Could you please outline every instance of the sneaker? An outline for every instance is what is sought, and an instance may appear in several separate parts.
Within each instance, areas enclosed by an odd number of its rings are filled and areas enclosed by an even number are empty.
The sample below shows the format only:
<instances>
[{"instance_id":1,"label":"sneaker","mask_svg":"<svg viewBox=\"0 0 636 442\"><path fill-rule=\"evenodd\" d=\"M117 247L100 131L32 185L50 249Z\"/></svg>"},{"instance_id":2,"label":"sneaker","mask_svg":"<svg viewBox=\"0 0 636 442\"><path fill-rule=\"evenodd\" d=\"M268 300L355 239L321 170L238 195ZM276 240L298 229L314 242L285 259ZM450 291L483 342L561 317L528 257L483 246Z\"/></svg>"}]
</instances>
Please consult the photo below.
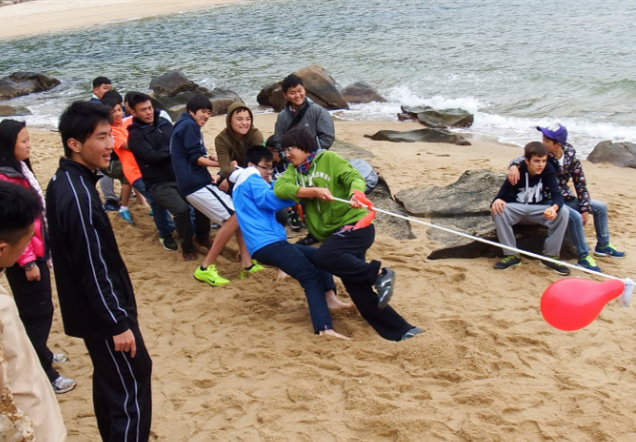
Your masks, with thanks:
<instances>
[{"instance_id":1,"label":"sneaker","mask_svg":"<svg viewBox=\"0 0 636 442\"><path fill-rule=\"evenodd\" d=\"M425 333L424 332L424 331L418 327L414 327L408 331L401 337L400 341L403 341L411 338L419 334Z\"/></svg>"},{"instance_id":2,"label":"sneaker","mask_svg":"<svg viewBox=\"0 0 636 442\"><path fill-rule=\"evenodd\" d=\"M212 223L210 227L211 227L211 229L215 230L220 229L221 225L217 223Z\"/></svg>"},{"instance_id":3,"label":"sneaker","mask_svg":"<svg viewBox=\"0 0 636 442\"><path fill-rule=\"evenodd\" d=\"M107 199L104 204L103 206L105 211L118 211L119 209L119 202L115 200L111 199Z\"/></svg>"},{"instance_id":4,"label":"sneaker","mask_svg":"<svg viewBox=\"0 0 636 442\"><path fill-rule=\"evenodd\" d=\"M396 276L393 270L389 268L383 268L381 273L377 278L375 284L375 288L377 292L378 296L378 308L382 309L387 306L392 296Z\"/></svg>"},{"instance_id":5,"label":"sneaker","mask_svg":"<svg viewBox=\"0 0 636 442\"><path fill-rule=\"evenodd\" d=\"M202 282L206 282L212 286L221 286L230 283L230 281L220 276L214 264L211 264L208 268L204 270L201 266L198 266L194 273L194 278Z\"/></svg>"},{"instance_id":6,"label":"sneaker","mask_svg":"<svg viewBox=\"0 0 636 442\"><path fill-rule=\"evenodd\" d=\"M208 250L212 248L212 242L209 238L201 239L195 237L193 241L195 245L199 246Z\"/></svg>"},{"instance_id":7,"label":"sneaker","mask_svg":"<svg viewBox=\"0 0 636 442\"><path fill-rule=\"evenodd\" d=\"M313 235L309 233L306 237L296 242L296 244L305 245L310 245L318 243L318 241Z\"/></svg>"},{"instance_id":8,"label":"sneaker","mask_svg":"<svg viewBox=\"0 0 636 442\"><path fill-rule=\"evenodd\" d=\"M161 237L159 238L162 245L165 250L173 251L177 251L178 250L178 246L171 235L166 235L168 236Z\"/></svg>"},{"instance_id":9,"label":"sneaker","mask_svg":"<svg viewBox=\"0 0 636 442\"><path fill-rule=\"evenodd\" d=\"M256 260L252 260L252 266L248 269L242 269L240 275L240 279L246 279L250 276L248 275L255 273L259 271L264 270L264 267L257 263Z\"/></svg>"},{"instance_id":10,"label":"sneaker","mask_svg":"<svg viewBox=\"0 0 636 442\"><path fill-rule=\"evenodd\" d=\"M129 210L125 210L123 211L119 211L119 216L125 221L129 224L132 225L134 224L130 214Z\"/></svg>"},{"instance_id":11,"label":"sneaker","mask_svg":"<svg viewBox=\"0 0 636 442\"><path fill-rule=\"evenodd\" d=\"M186 262L197 261L198 259L197 254L194 252L183 252L182 255L184 261Z\"/></svg>"},{"instance_id":12,"label":"sneaker","mask_svg":"<svg viewBox=\"0 0 636 442\"><path fill-rule=\"evenodd\" d=\"M288 221L291 228L295 231L305 226L305 225L300 218L300 216L296 211L292 210L289 213Z\"/></svg>"},{"instance_id":13,"label":"sneaker","mask_svg":"<svg viewBox=\"0 0 636 442\"><path fill-rule=\"evenodd\" d=\"M556 273L563 276L566 276L570 274L570 269L567 267L563 265L554 263L548 261L540 260L540 265L546 268L548 268L552 270ZM552 259L556 260L560 259L557 257L552 257Z\"/></svg>"},{"instance_id":14,"label":"sneaker","mask_svg":"<svg viewBox=\"0 0 636 442\"><path fill-rule=\"evenodd\" d=\"M63 363L67 361L67 355L64 353L61 353L57 354L53 354L52 362L55 363Z\"/></svg>"},{"instance_id":15,"label":"sneaker","mask_svg":"<svg viewBox=\"0 0 636 442\"><path fill-rule=\"evenodd\" d=\"M514 266L517 266L521 264L521 259L519 255L506 255L498 262L493 265L496 270L506 270Z\"/></svg>"},{"instance_id":16,"label":"sneaker","mask_svg":"<svg viewBox=\"0 0 636 442\"><path fill-rule=\"evenodd\" d=\"M609 244L605 246L601 246L597 245L594 251L594 255L602 257L621 258L625 257L625 253L617 250L613 244L609 243Z\"/></svg>"},{"instance_id":17,"label":"sneaker","mask_svg":"<svg viewBox=\"0 0 636 442\"><path fill-rule=\"evenodd\" d=\"M587 254L586 255L578 260L577 264L581 267L594 271L599 272L601 272L600 266L599 268L594 258L591 255Z\"/></svg>"},{"instance_id":18,"label":"sneaker","mask_svg":"<svg viewBox=\"0 0 636 442\"><path fill-rule=\"evenodd\" d=\"M56 380L52 382L53 389L56 394L62 394L68 392L72 390L76 387L76 381L72 379L66 378L60 375Z\"/></svg>"}]
</instances>

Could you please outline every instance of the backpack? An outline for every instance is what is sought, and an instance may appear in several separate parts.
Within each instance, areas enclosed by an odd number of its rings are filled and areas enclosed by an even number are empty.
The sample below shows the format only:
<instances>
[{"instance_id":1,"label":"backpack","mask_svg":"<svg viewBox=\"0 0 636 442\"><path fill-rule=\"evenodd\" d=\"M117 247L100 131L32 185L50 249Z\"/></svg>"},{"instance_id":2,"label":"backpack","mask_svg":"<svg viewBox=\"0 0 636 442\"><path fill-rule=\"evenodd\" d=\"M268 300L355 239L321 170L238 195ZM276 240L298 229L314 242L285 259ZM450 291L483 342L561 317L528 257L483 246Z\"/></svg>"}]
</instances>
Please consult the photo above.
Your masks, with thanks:
<instances>
[{"instance_id":1,"label":"backpack","mask_svg":"<svg viewBox=\"0 0 636 442\"><path fill-rule=\"evenodd\" d=\"M360 159L350 161L350 163L362 176L365 181L366 185L365 194L369 194L377 186L378 182L378 176L373 169L370 163Z\"/></svg>"}]
</instances>

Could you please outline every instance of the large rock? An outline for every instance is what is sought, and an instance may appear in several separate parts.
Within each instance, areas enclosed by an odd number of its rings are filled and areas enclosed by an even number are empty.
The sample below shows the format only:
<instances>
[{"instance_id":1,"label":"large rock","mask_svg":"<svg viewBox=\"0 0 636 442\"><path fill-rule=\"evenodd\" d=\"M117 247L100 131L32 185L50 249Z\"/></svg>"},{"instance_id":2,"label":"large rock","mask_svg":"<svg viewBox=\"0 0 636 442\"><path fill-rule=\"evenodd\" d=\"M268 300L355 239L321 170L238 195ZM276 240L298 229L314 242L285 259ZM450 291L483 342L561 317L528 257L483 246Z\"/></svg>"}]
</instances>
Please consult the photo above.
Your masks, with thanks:
<instances>
[{"instance_id":1,"label":"large rock","mask_svg":"<svg viewBox=\"0 0 636 442\"><path fill-rule=\"evenodd\" d=\"M60 84L60 81L56 79L37 72L17 72L0 79L0 99L9 99L36 92L47 91Z\"/></svg>"},{"instance_id":2,"label":"large rock","mask_svg":"<svg viewBox=\"0 0 636 442\"><path fill-rule=\"evenodd\" d=\"M628 142L622 142L614 143L611 141L604 141L597 144L591 154L587 158L590 162L597 163L606 162L621 167L627 167L636 168L636 144Z\"/></svg>"},{"instance_id":3,"label":"large rock","mask_svg":"<svg viewBox=\"0 0 636 442\"><path fill-rule=\"evenodd\" d=\"M0 105L0 117L18 116L22 116L31 115L31 112L27 108L22 106L18 106Z\"/></svg>"},{"instance_id":4,"label":"large rock","mask_svg":"<svg viewBox=\"0 0 636 442\"><path fill-rule=\"evenodd\" d=\"M401 132L403 131L381 130L372 135L364 135L365 137L380 141L403 142L422 142L445 143L461 145L471 145L471 143L463 137L459 135L443 129L431 128Z\"/></svg>"},{"instance_id":5,"label":"large rock","mask_svg":"<svg viewBox=\"0 0 636 442\"><path fill-rule=\"evenodd\" d=\"M312 65L299 70L293 73L302 79L308 97L312 99L315 103L329 110L344 109L349 109L347 102L339 91L335 81L321 65ZM286 103L279 83L274 83L261 90L257 98L259 104L272 106L277 112L283 109Z\"/></svg>"},{"instance_id":6,"label":"large rock","mask_svg":"<svg viewBox=\"0 0 636 442\"><path fill-rule=\"evenodd\" d=\"M342 95L348 103L353 104L376 102L387 102L386 98L379 94L379 92L366 82L360 81L347 86L342 92Z\"/></svg>"},{"instance_id":7,"label":"large rock","mask_svg":"<svg viewBox=\"0 0 636 442\"><path fill-rule=\"evenodd\" d=\"M199 85L188 79L180 70L175 70L166 74L160 75L152 79L150 83L150 89L152 89L157 97L173 97L180 93L184 92L195 91Z\"/></svg>"},{"instance_id":8,"label":"large rock","mask_svg":"<svg viewBox=\"0 0 636 442\"><path fill-rule=\"evenodd\" d=\"M159 107L166 110L173 119L178 118L185 110L187 102L189 99L197 95L205 95L212 103L212 115L223 115L227 114L227 109L232 103L237 101L243 103L241 97L233 91L224 89L215 89L211 91L205 88L200 87L192 91L182 92L172 97L167 97L154 94L153 98L159 103Z\"/></svg>"},{"instance_id":9,"label":"large rock","mask_svg":"<svg viewBox=\"0 0 636 442\"><path fill-rule=\"evenodd\" d=\"M438 110L428 106L413 107L401 106L402 113L397 115L400 120L412 119L418 121L426 126L433 128L464 127L470 127L474 121L474 116L468 112L462 109L448 109Z\"/></svg>"},{"instance_id":10,"label":"large rock","mask_svg":"<svg viewBox=\"0 0 636 442\"><path fill-rule=\"evenodd\" d=\"M429 218L432 224L451 229L489 240L497 242L496 228L491 216L490 205L506 178L506 174L483 170L467 171L454 183L445 187L420 187L399 192L396 196L396 200L403 205L408 213L418 216ZM440 244L427 258L432 259L459 258L472 258L482 256L493 257L501 253L501 248L485 244L478 241L434 228L430 228L427 233L430 240ZM544 241L547 235L547 229L540 226L519 226L514 227L517 238L517 247L541 255ZM561 252L561 257L565 259L573 259L577 256L567 234Z\"/></svg>"}]
</instances>

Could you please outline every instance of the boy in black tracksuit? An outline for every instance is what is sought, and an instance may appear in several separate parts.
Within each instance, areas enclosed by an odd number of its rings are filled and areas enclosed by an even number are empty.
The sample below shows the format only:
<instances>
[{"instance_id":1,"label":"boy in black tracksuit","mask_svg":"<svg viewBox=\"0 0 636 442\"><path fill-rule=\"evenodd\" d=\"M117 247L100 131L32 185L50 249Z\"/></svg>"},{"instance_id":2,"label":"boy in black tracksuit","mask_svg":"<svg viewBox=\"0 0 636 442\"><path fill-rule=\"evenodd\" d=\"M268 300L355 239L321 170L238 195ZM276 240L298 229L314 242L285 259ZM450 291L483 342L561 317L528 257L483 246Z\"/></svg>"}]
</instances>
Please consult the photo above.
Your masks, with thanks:
<instances>
[{"instance_id":1,"label":"boy in black tracksuit","mask_svg":"<svg viewBox=\"0 0 636 442\"><path fill-rule=\"evenodd\" d=\"M103 208L95 186L99 178L94 171L107 163L114 144L110 133L110 112L98 104L86 102L76 102L67 109L60 119L60 127L66 158L62 158L58 169L47 189L46 206L55 276L63 321L66 334L83 339L94 366L93 381L93 400L99 431L104 441L148 441L151 419L151 373L152 363L139 330L135 297L127 269L120 255L110 221Z\"/></svg>"}]
</instances>

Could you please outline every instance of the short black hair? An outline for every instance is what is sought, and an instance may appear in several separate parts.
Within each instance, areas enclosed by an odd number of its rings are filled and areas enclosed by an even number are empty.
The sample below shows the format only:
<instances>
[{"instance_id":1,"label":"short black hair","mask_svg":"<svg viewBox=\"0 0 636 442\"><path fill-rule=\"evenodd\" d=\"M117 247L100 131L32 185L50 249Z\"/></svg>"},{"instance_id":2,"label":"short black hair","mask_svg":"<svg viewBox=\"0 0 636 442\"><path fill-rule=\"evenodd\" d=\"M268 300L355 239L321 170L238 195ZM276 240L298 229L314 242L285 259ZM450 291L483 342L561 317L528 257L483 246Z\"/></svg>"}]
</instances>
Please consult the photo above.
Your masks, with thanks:
<instances>
[{"instance_id":1,"label":"short black hair","mask_svg":"<svg viewBox=\"0 0 636 442\"><path fill-rule=\"evenodd\" d=\"M136 105L150 101L152 102L151 97L146 94L137 92L137 93L132 94L128 99L128 103L129 107L133 110L135 110Z\"/></svg>"},{"instance_id":2,"label":"short black hair","mask_svg":"<svg viewBox=\"0 0 636 442\"><path fill-rule=\"evenodd\" d=\"M129 103L131 97L136 94L141 93L137 91L128 91L124 96L124 103Z\"/></svg>"},{"instance_id":3,"label":"short black hair","mask_svg":"<svg viewBox=\"0 0 636 442\"><path fill-rule=\"evenodd\" d=\"M247 164L251 163L257 166L262 160L269 161L273 161L273 156L271 152L265 147L261 145L254 145L247 150L246 155L246 162Z\"/></svg>"},{"instance_id":4,"label":"short black hair","mask_svg":"<svg viewBox=\"0 0 636 442\"><path fill-rule=\"evenodd\" d=\"M276 149L275 135L270 135L272 136L268 137L265 143L265 146L269 149Z\"/></svg>"},{"instance_id":5,"label":"short black hair","mask_svg":"<svg viewBox=\"0 0 636 442\"><path fill-rule=\"evenodd\" d=\"M303 85L304 88L304 86L303 82L301 78L294 74L291 74L284 79L283 80L281 85L283 93L287 93L288 90L299 85Z\"/></svg>"},{"instance_id":6,"label":"short black hair","mask_svg":"<svg viewBox=\"0 0 636 442\"><path fill-rule=\"evenodd\" d=\"M527 144L524 148L524 156L529 162L533 156L543 157L547 155L547 148L540 142L535 141Z\"/></svg>"},{"instance_id":7,"label":"short black hair","mask_svg":"<svg viewBox=\"0 0 636 442\"><path fill-rule=\"evenodd\" d=\"M72 138L83 143L91 136L100 123L105 122L112 124L112 116L110 110L105 106L99 103L83 101L76 101L69 106L60 117L59 122L59 129L63 144L65 157L71 158L72 152L68 145L68 140Z\"/></svg>"},{"instance_id":8,"label":"short black hair","mask_svg":"<svg viewBox=\"0 0 636 442\"><path fill-rule=\"evenodd\" d=\"M284 134L281 140L281 147L284 149L290 147L296 147L303 151L308 153L313 152L317 150L317 145L315 141L309 133L303 127L299 127L291 130Z\"/></svg>"},{"instance_id":9,"label":"short black hair","mask_svg":"<svg viewBox=\"0 0 636 442\"><path fill-rule=\"evenodd\" d=\"M104 84L110 85L112 84L110 80L106 77L101 76L96 78L92 81L93 89L94 89Z\"/></svg>"},{"instance_id":10,"label":"short black hair","mask_svg":"<svg viewBox=\"0 0 636 442\"><path fill-rule=\"evenodd\" d=\"M206 109L212 112L212 103L208 98L203 95L195 95L187 101L186 107L186 111L194 113L202 109Z\"/></svg>"},{"instance_id":11,"label":"short black hair","mask_svg":"<svg viewBox=\"0 0 636 442\"><path fill-rule=\"evenodd\" d=\"M101 100L102 104L108 108L113 109L116 104L122 105L123 101L121 94L114 90L110 90L105 92Z\"/></svg>"},{"instance_id":12,"label":"short black hair","mask_svg":"<svg viewBox=\"0 0 636 442\"><path fill-rule=\"evenodd\" d=\"M8 243L12 245L16 244L25 236L27 230L41 214L43 209L41 201L39 197L35 192L20 185L4 181L0 181L0 240Z\"/></svg>"}]
</instances>

